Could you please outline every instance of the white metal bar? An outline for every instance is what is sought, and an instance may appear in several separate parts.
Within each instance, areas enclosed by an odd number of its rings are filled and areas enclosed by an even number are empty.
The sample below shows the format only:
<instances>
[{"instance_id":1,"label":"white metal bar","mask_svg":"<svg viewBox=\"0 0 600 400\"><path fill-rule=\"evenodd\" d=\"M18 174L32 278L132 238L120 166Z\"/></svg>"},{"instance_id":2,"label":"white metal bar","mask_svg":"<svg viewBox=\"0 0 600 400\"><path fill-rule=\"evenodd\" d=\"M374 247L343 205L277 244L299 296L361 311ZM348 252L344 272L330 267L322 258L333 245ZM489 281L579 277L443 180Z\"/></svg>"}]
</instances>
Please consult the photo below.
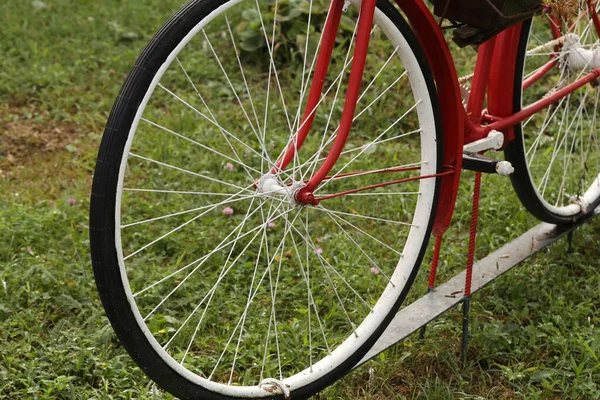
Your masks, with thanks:
<instances>
[{"instance_id":1,"label":"white metal bar","mask_svg":"<svg viewBox=\"0 0 600 400\"><path fill-rule=\"evenodd\" d=\"M354 368L359 366L368 361L380 353L403 340L445 312L464 300L463 294L465 278L465 270L428 294L402 309L398 312L386 330L366 355ZM586 218L576 224L565 226L558 226L545 223L541 223L516 239L497 250L475 264L473 268L473 275L472 292L474 293L536 253L549 246L563 236L573 231L600 213L600 206Z\"/></svg>"}]
</instances>

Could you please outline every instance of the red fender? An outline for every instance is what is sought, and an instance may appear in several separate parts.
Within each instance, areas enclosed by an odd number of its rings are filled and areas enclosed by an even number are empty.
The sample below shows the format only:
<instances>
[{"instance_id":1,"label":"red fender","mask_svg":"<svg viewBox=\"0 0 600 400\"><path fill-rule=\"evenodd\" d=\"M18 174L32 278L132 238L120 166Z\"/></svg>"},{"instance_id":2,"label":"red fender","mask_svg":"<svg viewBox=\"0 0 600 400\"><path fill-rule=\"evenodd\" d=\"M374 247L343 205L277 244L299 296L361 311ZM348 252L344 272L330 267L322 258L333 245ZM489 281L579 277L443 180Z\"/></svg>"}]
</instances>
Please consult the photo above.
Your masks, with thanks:
<instances>
[{"instance_id":1,"label":"red fender","mask_svg":"<svg viewBox=\"0 0 600 400\"><path fill-rule=\"evenodd\" d=\"M446 231L451 222L461 176L463 147L464 143L464 120L465 114L458 82L458 78L453 59L445 39L432 14L422 0L394 0L406 16L425 53L435 81L441 110L443 142L443 165L453 169L454 173L441 178L441 185L440 198L433 228L433 236L440 237Z\"/></svg>"}]
</instances>

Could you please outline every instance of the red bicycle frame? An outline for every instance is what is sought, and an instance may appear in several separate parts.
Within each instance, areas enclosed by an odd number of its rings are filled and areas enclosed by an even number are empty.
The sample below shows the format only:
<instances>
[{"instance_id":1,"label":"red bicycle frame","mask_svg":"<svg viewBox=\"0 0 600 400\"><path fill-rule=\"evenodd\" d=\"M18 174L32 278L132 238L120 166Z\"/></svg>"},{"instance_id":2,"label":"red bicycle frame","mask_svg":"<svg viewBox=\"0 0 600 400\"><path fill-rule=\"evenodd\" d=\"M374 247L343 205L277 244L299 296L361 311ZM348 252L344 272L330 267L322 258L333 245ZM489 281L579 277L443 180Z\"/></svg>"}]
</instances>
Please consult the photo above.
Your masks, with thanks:
<instances>
[{"instance_id":1,"label":"red bicycle frame","mask_svg":"<svg viewBox=\"0 0 600 400\"><path fill-rule=\"evenodd\" d=\"M509 28L480 46L473 78L472 89L467 106L463 106L459 83L452 55L438 23L422 0L394 0L406 16L424 51L433 74L440 103L444 150L443 159L443 171L436 175L399 180L357 189L324 198L315 198L313 191L324 181L329 179L328 175L340 156L350 132L364 69L376 4L376 0L364 0L361 5L355 49L340 127L331 149L321 166L296 194L296 200L305 204L317 204L320 200L345 194L403 182L437 176L441 177L441 194L433 229L433 235L440 237L450 224L455 204L462 168L463 146L486 137L492 130L504 133L506 144L514 139L513 127L583 86L600 78L600 69L596 69L567 86L515 113L513 101L514 93L514 82L520 39L523 28L522 23ZM319 53L309 94L299 129L283 156L276 164L273 173L285 169L302 146L310 131L326 77L345 0L332 0L323 32L322 45ZM526 89L549 72L558 64L552 59L548 64L526 80L523 85ZM594 26L600 37L600 20L596 11L590 13ZM586 0L590 10L595 10L597 1ZM555 39L563 34L552 24ZM372 171L372 173L397 172L397 170ZM358 172L345 175L362 174L366 172ZM483 109L487 99L487 109Z\"/></svg>"}]
</instances>

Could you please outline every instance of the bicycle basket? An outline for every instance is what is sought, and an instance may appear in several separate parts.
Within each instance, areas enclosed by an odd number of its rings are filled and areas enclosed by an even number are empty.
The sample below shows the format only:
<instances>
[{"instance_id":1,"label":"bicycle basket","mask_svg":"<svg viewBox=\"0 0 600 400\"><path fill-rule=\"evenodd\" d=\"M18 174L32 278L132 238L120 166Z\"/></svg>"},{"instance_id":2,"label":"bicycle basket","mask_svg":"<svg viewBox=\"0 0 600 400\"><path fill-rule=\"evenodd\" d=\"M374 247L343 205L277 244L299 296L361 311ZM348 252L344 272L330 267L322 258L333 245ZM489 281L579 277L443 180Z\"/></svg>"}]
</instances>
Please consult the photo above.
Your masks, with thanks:
<instances>
[{"instance_id":1,"label":"bicycle basket","mask_svg":"<svg viewBox=\"0 0 600 400\"><path fill-rule=\"evenodd\" d=\"M469 44L480 44L501 31L512 25L531 17L543 9L542 0L480 0L476 1L470 0L430 0L434 5L434 12L437 16L467 25L454 30L454 41L461 46L465 46Z\"/></svg>"}]
</instances>

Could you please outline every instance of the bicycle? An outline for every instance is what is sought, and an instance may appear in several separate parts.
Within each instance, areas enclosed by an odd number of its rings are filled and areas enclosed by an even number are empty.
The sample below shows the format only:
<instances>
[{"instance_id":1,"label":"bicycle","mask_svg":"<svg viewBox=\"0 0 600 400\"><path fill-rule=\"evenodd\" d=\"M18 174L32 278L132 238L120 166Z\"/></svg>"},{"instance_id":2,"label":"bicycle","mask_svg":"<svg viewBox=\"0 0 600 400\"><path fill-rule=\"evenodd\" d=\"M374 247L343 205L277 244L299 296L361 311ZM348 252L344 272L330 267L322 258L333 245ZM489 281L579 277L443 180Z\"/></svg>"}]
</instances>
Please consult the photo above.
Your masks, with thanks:
<instances>
[{"instance_id":1,"label":"bicycle","mask_svg":"<svg viewBox=\"0 0 600 400\"><path fill-rule=\"evenodd\" d=\"M442 235L450 224L462 168L508 175L523 205L540 220L561 224L578 221L600 204L599 151L596 133L600 70L598 1L580 0L575 14L567 19L548 13L512 26L480 46L474 74L460 79L440 25L420 0L363 0L325 2L192 0L168 21L140 56L115 103L102 140L92 190L90 225L94 272L101 299L118 338L142 370L166 390L182 398L237 399L307 398L344 375L357 363L381 335L405 299L433 234L439 251ZM505 150L505 163L481 155L487 150Z\"/></svg>"}]
</instances>

